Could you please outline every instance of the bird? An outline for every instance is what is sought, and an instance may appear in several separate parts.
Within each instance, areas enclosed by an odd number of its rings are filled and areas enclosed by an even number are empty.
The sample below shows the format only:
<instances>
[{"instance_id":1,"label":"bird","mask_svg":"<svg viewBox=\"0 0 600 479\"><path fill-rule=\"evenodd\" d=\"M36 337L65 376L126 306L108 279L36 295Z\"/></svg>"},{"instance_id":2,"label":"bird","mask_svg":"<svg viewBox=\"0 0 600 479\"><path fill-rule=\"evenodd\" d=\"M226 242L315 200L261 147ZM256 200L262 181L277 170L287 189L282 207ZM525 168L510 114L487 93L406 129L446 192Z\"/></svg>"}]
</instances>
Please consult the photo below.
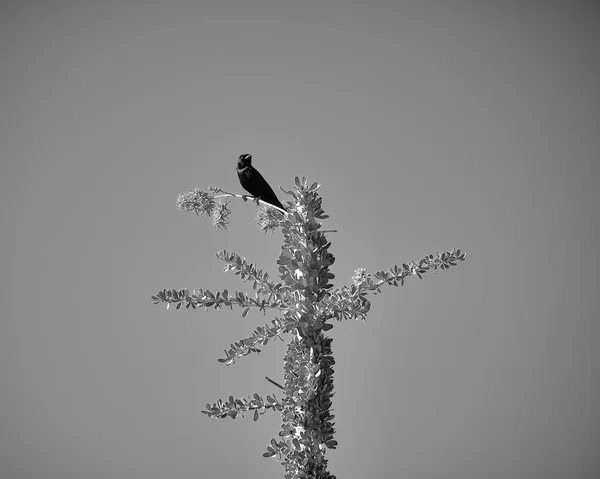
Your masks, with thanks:
<instances>
[{"instance_id":1,"label":"bird","mask_svg":"<svg viewBox=\"0 0 600 479\"><path fill-rule=\"evenodd\" d=\"M254 197L279 208L285 211L287 211L278 199L272 188L269 185L262 175L252 166L252 156L249 154L243 154L239 156L236 169L241 186Z\"/></svg>"}]
</instances>

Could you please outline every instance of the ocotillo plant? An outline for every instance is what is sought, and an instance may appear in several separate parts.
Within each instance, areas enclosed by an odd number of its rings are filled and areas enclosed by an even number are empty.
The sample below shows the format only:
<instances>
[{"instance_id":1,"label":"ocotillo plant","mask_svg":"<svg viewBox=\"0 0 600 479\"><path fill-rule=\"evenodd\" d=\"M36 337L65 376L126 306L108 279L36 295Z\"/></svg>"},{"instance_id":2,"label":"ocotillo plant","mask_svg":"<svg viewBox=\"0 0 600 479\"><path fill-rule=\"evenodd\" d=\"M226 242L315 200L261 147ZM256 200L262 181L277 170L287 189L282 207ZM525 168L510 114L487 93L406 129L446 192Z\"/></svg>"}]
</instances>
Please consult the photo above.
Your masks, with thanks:
<instances>
[{"instance_id":1,"label":"ocotillo plant","mask_svg":"<svg viewBox=\"0 0 600 479\"><path fill-rule=\"evenodd\" d=\"M285 466L285 479L312 478L336 478L327 471L326 448L336 449L332 408L334 359L331 348L332 339L323 334L333 327L333 320L366 319L371 306L367 293L381 293L383 286L402 286L408 276L421 276L431 270L447 269L465 259L465 253L454 250L427 256L417 262L410 262L371 274L364 268L357 269L350 285L334 289L331 281L335 276L328 270L336 258L327 251L331 245L321 228L321 220L327 218L321 206L322 199L317 192L321 185L296 178L293 191L283 191L292 198L287 205L287 214L271 206L261 205L256 219L263 232L281 227L284 242L277 262L280 282L273 282L268 273L235 254L223 251L216 254L225 264L224 271L233 271L243 281L252 283L254 295L241 292L198 290L162 290L151 298L156 303L174 304L178 308L241 308L243 317L253 308L278 311L280 315L264 326L256 328L251 335L230 345L220 362L231 366L238 358L257 352L271 340L287 333L291 335L284 360L284 386L266 378L282 390L282 398L278 399L274 394L264 397L256 393L246 398L230 398L206 405L205 415L218 418L237 418L250 410L255 420L268 410L278 410L283 417L278 439L272 439L262 456L276 458ZM211 217L216 229L225 229L229 221L229 198L245 196L225 192L219 188L211 187L207 190L195 189L178 197L178 208Z\"/></svg>"}]
</instances>

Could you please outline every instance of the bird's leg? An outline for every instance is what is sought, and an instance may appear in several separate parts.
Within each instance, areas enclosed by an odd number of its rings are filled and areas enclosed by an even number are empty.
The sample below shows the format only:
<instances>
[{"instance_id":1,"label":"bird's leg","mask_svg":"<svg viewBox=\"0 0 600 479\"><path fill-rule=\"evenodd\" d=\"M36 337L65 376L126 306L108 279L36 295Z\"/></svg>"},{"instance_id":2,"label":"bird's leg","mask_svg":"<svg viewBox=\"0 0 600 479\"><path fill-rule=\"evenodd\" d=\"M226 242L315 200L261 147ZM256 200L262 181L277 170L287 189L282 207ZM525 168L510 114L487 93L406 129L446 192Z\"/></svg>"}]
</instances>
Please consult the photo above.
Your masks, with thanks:
<instances>
[{"instance_id":1,"label":"bird's leg","mask_svg":"<svg viewBox=\"0 0 600 479\"><path fill-rule=\"evenodd\" d=\"M258 207L260 204L259 202L260 198L260 197L254 197L254 201Z\"/></svg>"},{"instance_id":2,"label":"bird's leg","mask_svg":"<svg viewBox=\"0 0 600 479\"><path fill-rule=\"evenodd\" d=\"M241 198L244 199L242 200L246 202L248 199L247 195L241 195Z\"/></svg>"}]
</instances>

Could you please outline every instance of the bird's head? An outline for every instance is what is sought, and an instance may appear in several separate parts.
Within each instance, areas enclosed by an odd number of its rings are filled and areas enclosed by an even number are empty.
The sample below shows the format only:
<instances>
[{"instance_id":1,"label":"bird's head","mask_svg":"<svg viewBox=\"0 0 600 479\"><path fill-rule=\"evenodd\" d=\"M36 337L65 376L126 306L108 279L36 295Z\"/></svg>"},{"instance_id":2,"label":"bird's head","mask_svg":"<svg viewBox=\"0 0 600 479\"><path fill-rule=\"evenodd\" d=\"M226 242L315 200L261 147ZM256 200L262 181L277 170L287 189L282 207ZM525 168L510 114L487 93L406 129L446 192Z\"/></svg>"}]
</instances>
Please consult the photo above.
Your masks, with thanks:
<instances>
[{"instance_id":1,"label":"bird's head","mask_svg":"<svg viewBox=\"0 0 600 479\"><path fill-rule=\"evenodd\" d=\"M238 166L239 168L243 168L251 165L252 156L249 154L243 154L239 156L238 162Z\"/></svg>"}]
</instances>

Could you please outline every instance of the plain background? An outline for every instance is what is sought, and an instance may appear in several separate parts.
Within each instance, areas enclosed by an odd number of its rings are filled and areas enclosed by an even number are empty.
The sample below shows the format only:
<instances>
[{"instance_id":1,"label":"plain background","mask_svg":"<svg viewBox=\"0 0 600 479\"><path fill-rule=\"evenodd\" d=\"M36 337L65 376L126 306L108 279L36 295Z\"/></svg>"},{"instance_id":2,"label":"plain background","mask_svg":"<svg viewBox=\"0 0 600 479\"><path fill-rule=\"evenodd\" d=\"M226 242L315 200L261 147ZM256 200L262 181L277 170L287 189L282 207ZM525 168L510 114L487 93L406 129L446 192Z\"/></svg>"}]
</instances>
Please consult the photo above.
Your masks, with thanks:
<instances>
[{"instance_id":1,"label":"plain background","mask_svg":"<svg viewBox=\"0 0 600 479\"><path fill-rule=\"evenodd\" d=\"M282 235L263 235L254 223L255 205L236 200L227 232L214 231L209 220L176 210L176 194L212 184L241 193L234 168L239 153L252 152L256 166L273 186L292 187L295 175L320 183L331 242L337 286L350 283L354 268L382 269L456 246L469 254L460 266L376 295L368 321L337 324L331 332L336 363L334 409L339 450L328 452L330 470L340 478L513 479L593 478L600 472L598 315L599 97L599 3L592 1L401 2L285 1L148 2L144 1L3 1L0 12L0 238L0 476L4 479L136 479L224 477L282 477L283 467L260 456L281 422L276 414L236 421L210 419L200 413L207 401L275 391L263 376L281 380L285 343L278 342L228 368L216 362L223 349L272 318L254 312L242 319L239 311L176 311L153 305L149 297L162 288L252 289L221 269L215 251L235 251L275 275Z\"/></svg>"}]
</instances>

